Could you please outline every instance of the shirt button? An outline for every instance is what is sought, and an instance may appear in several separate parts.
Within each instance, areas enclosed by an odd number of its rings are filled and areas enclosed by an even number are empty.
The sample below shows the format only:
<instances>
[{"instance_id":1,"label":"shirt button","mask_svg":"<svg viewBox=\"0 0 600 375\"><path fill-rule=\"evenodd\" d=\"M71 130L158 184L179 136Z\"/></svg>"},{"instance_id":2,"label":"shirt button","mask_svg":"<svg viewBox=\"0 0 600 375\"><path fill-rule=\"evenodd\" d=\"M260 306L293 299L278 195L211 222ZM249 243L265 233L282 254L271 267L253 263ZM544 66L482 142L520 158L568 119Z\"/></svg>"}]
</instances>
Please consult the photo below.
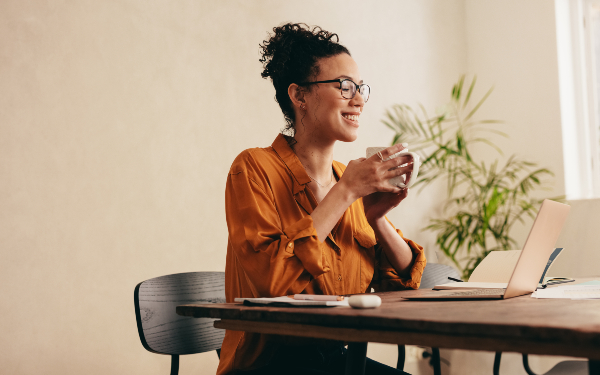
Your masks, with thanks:
<instances>
[{"instance_id":1,"label":"shirt button","mask_svg":"<svg viewBox=\"0 0 600 375\"><path fill-rule=\"evenodd\" d=\"M337 280L340 281L342 280L342 276L343 275L339 274Z\"/></svg>"}]
</instances>

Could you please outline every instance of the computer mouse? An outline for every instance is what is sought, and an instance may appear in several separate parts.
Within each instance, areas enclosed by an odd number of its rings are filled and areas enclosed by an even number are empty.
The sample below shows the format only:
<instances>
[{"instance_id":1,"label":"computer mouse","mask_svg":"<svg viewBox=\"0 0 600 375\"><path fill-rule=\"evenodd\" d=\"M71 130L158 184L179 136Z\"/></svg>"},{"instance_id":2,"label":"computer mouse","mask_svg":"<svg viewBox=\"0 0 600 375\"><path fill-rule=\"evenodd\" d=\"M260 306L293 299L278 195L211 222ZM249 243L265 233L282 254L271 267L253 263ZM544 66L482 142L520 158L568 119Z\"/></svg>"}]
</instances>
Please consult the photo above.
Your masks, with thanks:
<instances>
[{"instance_id":1,"label":"computer mouse","mask_svg":"<svg viewBox=\"0 0 600 375\"><path fill-rule=\"evenodd\" d=\"M364 295L353 295L348 298L348 304L353 308L364 309L373 308L378 308L381 304L381 298L376 295L362 294Z\"/></svg>"}]
</instances>

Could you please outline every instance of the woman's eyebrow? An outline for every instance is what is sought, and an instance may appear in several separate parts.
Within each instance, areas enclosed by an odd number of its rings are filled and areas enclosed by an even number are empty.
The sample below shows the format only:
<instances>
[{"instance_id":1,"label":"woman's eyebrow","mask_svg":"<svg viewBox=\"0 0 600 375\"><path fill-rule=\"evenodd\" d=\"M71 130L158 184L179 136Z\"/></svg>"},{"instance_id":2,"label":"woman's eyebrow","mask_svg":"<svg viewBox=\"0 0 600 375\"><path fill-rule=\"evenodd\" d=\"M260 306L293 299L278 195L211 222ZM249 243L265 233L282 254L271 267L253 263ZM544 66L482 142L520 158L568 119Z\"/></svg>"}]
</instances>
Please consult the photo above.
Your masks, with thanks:
<instances>
[{"instance_id":1,"label":"woman's eyebrow","mask_svg":"<svg viewBox=\"0 0 600 375\"><path fill-rule=\"evenodd\" d=\"M342 78L349 79L353 81L354 81L352 77L344 75L340 75L342 76L339 76L335 79L340 79ZM363 84L363 80L362 80L357 84Z\"/></svg>"}]
</instances>

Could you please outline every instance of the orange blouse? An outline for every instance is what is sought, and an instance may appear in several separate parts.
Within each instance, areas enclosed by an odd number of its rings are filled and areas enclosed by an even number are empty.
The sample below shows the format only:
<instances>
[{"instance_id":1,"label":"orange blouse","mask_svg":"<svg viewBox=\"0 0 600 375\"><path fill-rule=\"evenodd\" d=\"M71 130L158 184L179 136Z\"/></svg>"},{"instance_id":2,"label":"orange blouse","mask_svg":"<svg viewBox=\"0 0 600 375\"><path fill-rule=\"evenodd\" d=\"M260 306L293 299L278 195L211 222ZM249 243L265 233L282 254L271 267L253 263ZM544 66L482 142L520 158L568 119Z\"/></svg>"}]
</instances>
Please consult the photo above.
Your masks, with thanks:
<instances>
[{"instance_id":1,"label":"orange blouse","mask_svg":"<svg viewBox=\"0 0 600 375\"><path fill-rule=\"evenodd\" d=\"M236 297L273 297L299 293L341 295L367 292L373 287L376 291L412 288L417 290L426 263L423 248L414 242L404 238L413 251L414 259L409 278L401 279L377 243L377 239L364 214L362 199L355 201L345 212L326 239L322 241L318 238L310 214L318 204L308 186L310 178L284 136L280 134L270 147L245 150L233 162L228 176L226 188L226 216L229 234L225 275L226 300L231 303ZM257 368L267 364L277 344L274 336L227 330L221 351L221 356L217 374L222 375L232 371ZM333 169L340 178L346 166L334 161Z\"/></svg>"}]
</instances>

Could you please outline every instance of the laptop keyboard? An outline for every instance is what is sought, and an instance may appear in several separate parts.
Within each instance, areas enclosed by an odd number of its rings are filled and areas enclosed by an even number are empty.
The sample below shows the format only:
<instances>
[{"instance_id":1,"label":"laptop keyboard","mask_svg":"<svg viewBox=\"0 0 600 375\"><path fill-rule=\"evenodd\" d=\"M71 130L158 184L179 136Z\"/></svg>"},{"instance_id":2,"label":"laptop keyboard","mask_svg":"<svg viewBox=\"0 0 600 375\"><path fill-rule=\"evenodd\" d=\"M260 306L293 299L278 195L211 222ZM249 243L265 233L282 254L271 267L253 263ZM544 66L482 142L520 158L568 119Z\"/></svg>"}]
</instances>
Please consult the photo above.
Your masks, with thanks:
<instances>
[{"instance_id":1,"label":"laptop keyboard","mask_svg":"<svg viewBox=\"0 0 600 375\"><path fill-rule=\"evenodd\" d=\"M490 289L473 289L450 294L446 296L462 296L483 295L502 295L506 292L504 288L492 288Z\"/></svg>"}]
</instances>

